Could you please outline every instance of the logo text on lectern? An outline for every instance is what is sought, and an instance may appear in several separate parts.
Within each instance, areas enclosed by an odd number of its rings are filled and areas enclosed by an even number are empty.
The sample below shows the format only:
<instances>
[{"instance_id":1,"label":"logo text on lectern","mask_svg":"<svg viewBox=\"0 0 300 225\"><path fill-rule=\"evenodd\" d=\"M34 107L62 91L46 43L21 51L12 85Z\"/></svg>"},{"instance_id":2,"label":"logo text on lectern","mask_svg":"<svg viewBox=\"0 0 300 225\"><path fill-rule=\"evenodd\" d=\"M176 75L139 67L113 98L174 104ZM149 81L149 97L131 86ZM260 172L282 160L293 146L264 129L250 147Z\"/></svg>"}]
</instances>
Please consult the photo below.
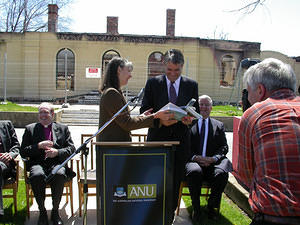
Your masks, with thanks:
<instances>
[{"instance_id":1,"label":"logo text on lectern","mask_svg":"<svg viewBox=\"0 0 300 225\"><path fill-rule=\"evenodd\" d=\"M128 185L128 199L135 199L152 198L156 198L156 184L145 184L143 185Z\"/></svg>"},{"instance_id":2,"label":"logo text on lectern","mask_svg":"<svg viewBox=\"0 0 300 225\"><path fill-rule=\"evenodd\" d=\"M113 202L119 202L117 203L124 202L143 202L156 201L157 195L157 185L155 184L127 184L127 186L125 185L120 185L114 186L113 197Z\"/></svg>"}]
</instances>

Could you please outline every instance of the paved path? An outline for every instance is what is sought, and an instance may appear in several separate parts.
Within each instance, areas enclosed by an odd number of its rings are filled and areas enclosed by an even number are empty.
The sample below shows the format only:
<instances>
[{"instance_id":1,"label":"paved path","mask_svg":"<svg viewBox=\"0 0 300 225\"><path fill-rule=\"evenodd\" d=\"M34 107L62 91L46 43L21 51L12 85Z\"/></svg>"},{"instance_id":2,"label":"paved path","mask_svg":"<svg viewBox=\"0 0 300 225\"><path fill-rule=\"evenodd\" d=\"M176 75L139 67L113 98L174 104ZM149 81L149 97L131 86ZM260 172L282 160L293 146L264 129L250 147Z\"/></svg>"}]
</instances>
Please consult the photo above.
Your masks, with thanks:
<instances>
[{"instance_id":1,"label":"paved path","mask_svg":"<svg viewBox=\"0 0 300 225\"><path fill-rule=\"evenodd\" d=\"M66 225L76 225L83 224L83 217L79 217L78 205L78 187L76 179L74 177L73 182L73 195L74 213L74 217L71 216L71 212L70 205L66 204L65 197L62 197L60 208L60 214L63 220ZM93 134L97 131L98 127L92 126L69 126L70 131L74 142L76 147L80 147L81 137L81 133L89 133ZM89 197L88 200L87 225L97 225L96 216L96 197ZM181 205L180 215L176 217L174 225L192 225L189 215L182 200ZM34 199L33 204L30 209L30 219L26 219L25 225L36 225L38 219L39 213L37 205ZM45 205L48 212L48 216L50 219L50 215L52 206L51 198L47 197L46 200ZM25 129L20 128L16 128L17 136L21 144L22 137ZM141 133L146 131L141 129L134 132L137 133ZM76 165L75 165L74 171L76 171Z\"/></svg>"},{"instance_id":2,"label":"paved path","mask_svg":"<svg viewBox=\"0 0 300 225\"><path fill-rule=\"evenodd\" d=\"M79 217L78 208L78 187L76 179L74 177L73 182L73 190L74 214L73 218L71 215L70 205L66 204L65 197L63 197L61 202L60 209L60 214L64 221L65 225L78 224L83 224L83 218ZM85 133L92 134L97 133L98 127L96 126L69 126L70 132L76 148L80 146L81 142L81 134ZM87 224L92 225L97 224L96 217L96 197L89 197L88 200ZM192 225L189 215L182 200L181 205L180 215L176 217L174 225ZM30 219L26 219L25 225L33 225L37 224L38 216L39 214L36 202L34 202L30 209ZM232 139L232 133L226 133L227 138L230 150L227 156L231 159ZM51 198L47 197L45 205L48 212L49 219L52 206ZM79 108L97 109L99 106L81 105L73 105L72 108ZM21 143L24 130L23 128L16 128L17 135L20 142ZM138 129L140 130L133 131L133 133L146 133L148 129ZM139 109L134 109L133 114L137 114ZM74 170L76 172L76 164Z\"/></svg>"}]
</instances>

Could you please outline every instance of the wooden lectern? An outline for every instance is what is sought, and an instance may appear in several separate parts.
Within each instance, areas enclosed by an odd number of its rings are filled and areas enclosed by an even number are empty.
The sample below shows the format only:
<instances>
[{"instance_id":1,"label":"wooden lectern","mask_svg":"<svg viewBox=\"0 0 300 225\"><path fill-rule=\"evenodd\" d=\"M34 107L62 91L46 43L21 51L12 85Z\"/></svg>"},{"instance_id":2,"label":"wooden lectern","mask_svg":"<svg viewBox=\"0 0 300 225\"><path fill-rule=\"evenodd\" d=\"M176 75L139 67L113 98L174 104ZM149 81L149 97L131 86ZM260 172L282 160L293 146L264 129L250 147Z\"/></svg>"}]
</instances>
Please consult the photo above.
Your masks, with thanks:
<instances>
[{"instance_id":1,"label":"wooden lectern","mask_svg":"<svg viewBox=\"0 0 300 225\"><path fill-rule=\"evenodd\" d=\"M179 142L95 142L96 148L96 155L97 199L97 224L108 225L132 225L136 224L143 225L169 225L172 217L172 199L174 155Z\"/></svg>"}]
</instances>

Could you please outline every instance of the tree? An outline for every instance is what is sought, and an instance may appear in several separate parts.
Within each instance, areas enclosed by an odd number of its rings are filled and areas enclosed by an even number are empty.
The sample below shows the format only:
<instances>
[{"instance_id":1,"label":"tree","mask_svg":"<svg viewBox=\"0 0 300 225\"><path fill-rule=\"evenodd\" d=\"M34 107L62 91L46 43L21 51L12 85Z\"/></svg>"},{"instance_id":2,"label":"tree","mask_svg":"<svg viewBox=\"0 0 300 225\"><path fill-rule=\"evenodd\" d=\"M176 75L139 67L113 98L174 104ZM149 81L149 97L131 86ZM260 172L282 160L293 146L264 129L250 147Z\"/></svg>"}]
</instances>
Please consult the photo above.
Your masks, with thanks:
<instances>
[{"instance_id":1,"label":"tree","mask_svg":"<svg viewBox=\"0 0 300 225\"><path fill-rule=\"evenodd\" d=\"M39 31L47 31L48 5L53 3L53 1L37 0L0 0L0 31L9 32L16 32ZM67 27L71 19L61 17L59 21L58 30L67 30ZM71 4L74 0L57 0L56 3L61 11L62 9Z\"/></svg>"},{"instance_id":2,"label":"tree","mask_svg":"<svg viewBox=\"0 0 300 225\"><path fill-rule=\"evenodd\" d=\"M258 6L264 6L264 4L266 0L253 0L251 1L242 7L234 10L229 11L232 12L239 12L245 15L250 14L254 12Z\"/></svg>"}]
</instances>

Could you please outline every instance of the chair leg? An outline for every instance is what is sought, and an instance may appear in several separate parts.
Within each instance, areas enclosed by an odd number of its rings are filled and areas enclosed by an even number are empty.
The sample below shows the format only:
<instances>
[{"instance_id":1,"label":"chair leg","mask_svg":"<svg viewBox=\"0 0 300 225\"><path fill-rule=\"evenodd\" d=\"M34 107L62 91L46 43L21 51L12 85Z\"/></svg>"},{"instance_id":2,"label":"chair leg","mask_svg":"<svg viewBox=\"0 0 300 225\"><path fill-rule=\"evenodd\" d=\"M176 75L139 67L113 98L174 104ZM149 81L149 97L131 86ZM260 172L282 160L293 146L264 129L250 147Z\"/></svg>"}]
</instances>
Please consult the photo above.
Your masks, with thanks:
<instances>
[{"instance_id":1,"label":"chair leg","mask_svg":"<svg viewBox=\"0 0 300 225\"><path fill-rule=\"evenodd\" d=\"M26 199L27 213L29 219L30 217L30 201L29 198L30 200L29 193L29 188L27 183L26 186Z\"/></svg>"},{"instance_id":2,"label":"chair leg","mask_svg":"<svg viewBox=\"0 0 300 225\"><path fill-rule=\"evenodd\" d=\"M206 200L208 200L209 196L209 189L211 188L206 188L206 192L205 197L206 195Z\"/></svg>"},{"instance_id":3,"label":"chair leg","mask_svg":"<svg viewBox=\"0 0 300 225\"><path fill-rule=\"evenodd\" d=\"M79 181L78 185L78 189L79 199L79 215L81 218L82 214L82 191L83 191L81 183Z\"/></svg>"},{"instance_id":4,"label":"chair leg","mask_svg":"<svg viewBox=\"0 0 300 225\"><path fill-rule=\"evenodd\" d=\"M71 211L71 215L74 216L73 205L73 194L72 185L72 181L71 179L69 187L70 189L70 201Z\"/></svg>"},{"instance_id":5,"label":"chair leg","mask_svg":"<svg viewBox=\"0 0 300 225\"><path fill-rule=\"evenodd\" d=\"M69 201L69 190L68 186L63 187L66 189L66 195L65 193L66 199L66 203L70 202Z\"/></svg>"},{"instance_id":6,"label":"chair leg","mask_svg":"<svg viewBox=\"0 0 300 225\"><path fill-rule=\"evenodd\" d=\"M15 214L17 214L17 187L14 187L13 190L13 194L14 204Z\"/></svg>"},{"instance_id":7,"label":"chair leg","mask_svg":"<svg viewBox=\"0 0 300 225\"><path fill-rule=\"evenodd\" d=\"M176 213L177 217L179 215L180 207L181 200L182 196L183 182L180 183L179 194L177 206Z\"/></svg>"}]
</instances>

